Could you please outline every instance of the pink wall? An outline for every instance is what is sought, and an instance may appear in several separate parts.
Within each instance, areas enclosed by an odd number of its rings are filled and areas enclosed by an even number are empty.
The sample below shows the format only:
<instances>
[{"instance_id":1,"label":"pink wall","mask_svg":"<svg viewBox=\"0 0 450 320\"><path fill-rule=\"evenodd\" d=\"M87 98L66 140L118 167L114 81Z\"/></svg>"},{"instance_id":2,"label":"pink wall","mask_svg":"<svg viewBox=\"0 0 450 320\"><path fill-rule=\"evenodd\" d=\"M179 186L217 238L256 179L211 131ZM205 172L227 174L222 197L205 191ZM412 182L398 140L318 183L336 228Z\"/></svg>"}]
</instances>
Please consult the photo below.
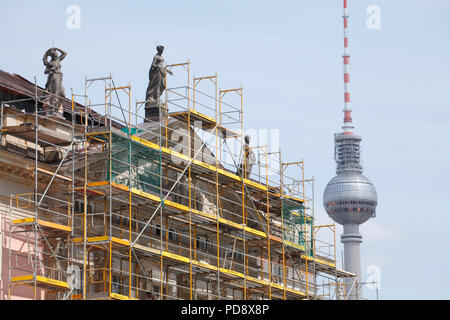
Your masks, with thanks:
<instances>
[{"instance_id":1,"label":"pink wall","mask_svg":"<svg viewBox=\"0 0 450 320\"><path fill-rule=\"evenodd\" d=\"M9 244L11 240L11 249L13 253L25 253L33 250L34 246L33 234L29 232L29 241L30 247L25 240L25 233L14 234L12 240L9 236L10 228L9 220L7 216L3 215L1 217L1 222L3 237L1 245L2 252L1 271L0 296L0 300L4 300L8 299L9 255ZM24 300L33 299L34 297L34 289L29 286L22 285L18 286L12 287L10 299ZM30 271L14 271L13 276L16 276L26 274L32 274L31 264L25 262L29 259L23 258L19 259L19 264L26 263L23 269L27 269ZM44 299L45 295L42 289L37 288L36 293L36 299Z\"/></svg>"}]
</instances>

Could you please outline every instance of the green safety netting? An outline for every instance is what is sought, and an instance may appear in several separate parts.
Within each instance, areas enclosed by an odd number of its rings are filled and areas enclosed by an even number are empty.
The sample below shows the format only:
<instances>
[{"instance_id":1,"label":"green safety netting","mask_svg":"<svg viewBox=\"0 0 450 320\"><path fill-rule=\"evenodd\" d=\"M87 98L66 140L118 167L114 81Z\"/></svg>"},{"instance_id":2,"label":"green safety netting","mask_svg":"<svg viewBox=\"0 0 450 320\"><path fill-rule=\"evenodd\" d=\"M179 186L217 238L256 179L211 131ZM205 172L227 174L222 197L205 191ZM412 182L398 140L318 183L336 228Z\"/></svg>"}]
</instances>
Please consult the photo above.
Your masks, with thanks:
<instances>
[{"instance_id":1,"label":"green safety netting","mask_svg":"<svg viewBox=\"0 0 450 320\"><path fill-rule=\"evenodd\" d=\"M146 192L155 192L159 193L160 181L161 157L161 151L152 149L142 145L128 138L128 135L124 136L113 133L111 135L111 178L109 167L107 176L110 181ZM128 133L128 127L121 130Z\"/></svg>"},{"instance_id":2,"label":"green safety netting","mask_svg":"<svg viewBox=\"0 0 450 320\"><path fill-rule=\"evenodd\" d=\"M313 221L312 217L306 214L304 208L303 204L290 200L286 199L282 199L283 228L284 232L283 235L283 239L292 243L297 244L305 248L308 255L312 256L313 254L312 236L313 226Z\"/></svg>"}]
</instances>

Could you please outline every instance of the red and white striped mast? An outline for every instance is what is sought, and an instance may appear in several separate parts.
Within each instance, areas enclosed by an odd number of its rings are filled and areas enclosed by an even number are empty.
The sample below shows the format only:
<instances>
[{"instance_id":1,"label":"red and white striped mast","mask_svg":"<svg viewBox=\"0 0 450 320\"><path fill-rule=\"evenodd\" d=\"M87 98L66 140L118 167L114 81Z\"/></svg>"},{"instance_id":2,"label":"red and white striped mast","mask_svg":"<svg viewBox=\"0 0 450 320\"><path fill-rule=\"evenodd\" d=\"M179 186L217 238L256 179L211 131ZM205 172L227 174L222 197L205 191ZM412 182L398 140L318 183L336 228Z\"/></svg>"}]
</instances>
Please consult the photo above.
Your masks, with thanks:
<instances>
[{"instance_id":1,"label":"red and white striped mast","mask_svg":"<svg viewBox=\"0 0 450 320\"><path fill-rule=\"evenodd\" d=\"M343 0L344 6L344 12L343 16L344 22L344 52L343 56L344 66L344 116L343 135L349 135L353 134L353 127L351 113L352 111L350 107L350 59L349 44L348 21L349 16L348 13L348 0Z\"/></svg>"}]
</instances>

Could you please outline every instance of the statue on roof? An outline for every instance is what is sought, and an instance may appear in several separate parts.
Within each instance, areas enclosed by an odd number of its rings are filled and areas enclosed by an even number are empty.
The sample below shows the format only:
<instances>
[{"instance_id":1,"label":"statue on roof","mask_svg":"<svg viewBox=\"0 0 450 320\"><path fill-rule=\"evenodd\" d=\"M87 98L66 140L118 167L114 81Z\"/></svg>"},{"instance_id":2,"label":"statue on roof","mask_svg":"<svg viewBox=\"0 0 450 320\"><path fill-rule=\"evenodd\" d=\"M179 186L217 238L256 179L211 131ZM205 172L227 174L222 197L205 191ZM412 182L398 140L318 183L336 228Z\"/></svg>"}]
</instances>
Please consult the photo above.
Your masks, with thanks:
<instances>
[{"instance_id":1,"label":"statue on roof","mask_svg":"<svg viewBox=\"0 0 450 320\"><path fill-rule=\"evenodd\" d=\"M149 83L146 92L146 102L145 106L146 114L146 119L149 114L153 114L150 109L159 108L159 104L160 98L162 94L166 88L166 75L168 72L171 76L173 73L169 70L168 70L164 63L164 59L162 55L165 46L159 45L155 48L157 49L157 53L154 57L149 72Z\"/></svg>"},{"instance_id":2,"label":"statue on roof","mask_svg":"<svg viewBox=\"0 0 450 320\"><path fill-rule=\"evenodd\" d=\"M62 83L62 79L63 75L61 71L61 61L66 57L67 53L59 48L49 48L45 53L43 57L43 63L46 67L44 73L48 75L47 81L45 86L45 90L50 93L46 98L44 108L48 111L55 111L56 107L60 108L61 106L59 99L59 97L65 98L65 90Z\"/></svg>"}]
</instances>

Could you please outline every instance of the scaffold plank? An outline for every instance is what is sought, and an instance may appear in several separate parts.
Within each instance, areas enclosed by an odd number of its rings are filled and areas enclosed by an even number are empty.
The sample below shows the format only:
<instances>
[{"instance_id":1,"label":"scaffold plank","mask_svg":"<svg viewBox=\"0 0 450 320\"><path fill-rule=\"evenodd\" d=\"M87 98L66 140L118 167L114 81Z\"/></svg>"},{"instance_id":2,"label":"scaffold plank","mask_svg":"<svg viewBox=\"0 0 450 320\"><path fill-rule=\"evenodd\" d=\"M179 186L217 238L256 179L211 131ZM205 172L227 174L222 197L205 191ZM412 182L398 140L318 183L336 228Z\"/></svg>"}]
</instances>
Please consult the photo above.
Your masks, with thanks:
<instances>
[{"instance_id":1,"label":"scaffold plank","mask_svg":"<svg viewBox=\"0 0 450 320\"><path fill-rule=\"evenodd\" d=\"M118 246L127 247L131 246L129 240L117 238L118 237L110 237L107 235L105 236L101 236L87 237L85 241L89 244L96 244L107 243L111 242L114 247L116 248ZM83 243L83 238L77 237L79 238L73 238L72 241L75 244L79 244Z\"/></svg>"},{"instance_id":2,"label":"scaffold plank","mask_svg":"<svg viewBox=\"0 0 450 320\"><path fill-rule=\"evenodd\" d=\"M42 276L37 275L39 276L34 277L33 275L25 275L21 276L12 277L11 282L16 284L23 283L30 283L36 281L36 286L46 289L70 289L68 283L63 281L57 280Z\"/></svg>"},{"instance_id":3,"label":"scaffold plank","mask_svg":"<svg viewBox=\"0 0 450 320\"><path fill-rule=\"evenodd\" d=\"M138 299L124 295L112 292L111 293L110 295L111 299L120 300L138 300Z\"/></svg>"},{"instance_id":4,"label":"scaffold plank","mask_svg":"<svg viewBox=\"0 0 450 320\"><path fill-rule=\"evenodd\" d=\"M50 231L71 232L72 228L69 226L56 223L48 221L41 219L37 219L37 224L42 227L43 230L48 231ZM31 218L14 219L12 222L13 225L18 226L25 226L29 225L34 224L36 220L34 217L29 217Z\"/></svg>"}]
</instances>

